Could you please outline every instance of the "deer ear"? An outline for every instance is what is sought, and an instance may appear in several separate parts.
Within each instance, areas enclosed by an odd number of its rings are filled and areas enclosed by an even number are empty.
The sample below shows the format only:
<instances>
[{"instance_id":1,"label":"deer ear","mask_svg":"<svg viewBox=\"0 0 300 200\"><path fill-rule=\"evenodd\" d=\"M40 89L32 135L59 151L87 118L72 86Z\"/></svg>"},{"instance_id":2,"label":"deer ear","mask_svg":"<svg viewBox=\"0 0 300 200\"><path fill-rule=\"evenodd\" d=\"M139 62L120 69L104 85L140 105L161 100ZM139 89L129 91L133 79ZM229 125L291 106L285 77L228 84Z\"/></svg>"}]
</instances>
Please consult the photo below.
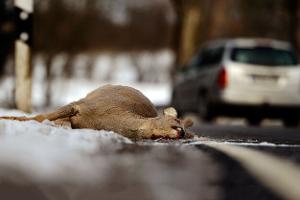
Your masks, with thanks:
<instances>
[{"instance_id":1,"label":"deer ear","mask_svg":"<svg viewBox=\"0 0 300 200\"><path fill-rule=\"evenodd\" d=\"M164 115L173 117L177 118L178 115L176 110L174 109L176 108L170 107L165 109L164 108L163 114L164 112Z\"/></svg>"},{"instance_id":2,"label":"deer ear","mask_svg":"<svg viewBox=\"0 0 300 200\"><path fill-rule=\"evenodd\" d=\"M188 128L189 127L193 126L194 123L192 119L188 118L187 118L183 120L184 127Z\"/></svg>"}]
</instances>

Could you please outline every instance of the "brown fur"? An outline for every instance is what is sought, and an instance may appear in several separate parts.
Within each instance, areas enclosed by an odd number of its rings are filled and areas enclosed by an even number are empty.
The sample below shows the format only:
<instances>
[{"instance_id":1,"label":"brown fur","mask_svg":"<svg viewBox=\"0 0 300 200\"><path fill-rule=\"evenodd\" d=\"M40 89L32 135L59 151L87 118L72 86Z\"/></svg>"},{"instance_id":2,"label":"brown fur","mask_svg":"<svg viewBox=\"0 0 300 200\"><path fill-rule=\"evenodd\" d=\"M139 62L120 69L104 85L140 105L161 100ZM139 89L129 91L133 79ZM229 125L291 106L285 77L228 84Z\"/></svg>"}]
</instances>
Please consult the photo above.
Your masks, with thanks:
<instances>
[{"instance_id":1,"label":"brown fur","mask_svg":"<svg viewBox=\"0 0 300 200\"><path fill-rule=\"evenodd\" d=\"M190 121L178 120L176 111L172 108L166 111L164 115L159 116L153 104L141 93L137 90L130 87L122 86L106 85L99 88L90 93L84 98L78 101L69 104L58 109L57 111L50 113L38 115L34 117L0 117L0 119L6 119L23 121L34 120L41 122L47 119L59 125L70 126L73 128L88 128L98 130L106 130L116 132L133 139L146 139L165 138L176 139L184 137L186 132L185 129L187 125L191 126Z\"/></svg>"}]
</instances>

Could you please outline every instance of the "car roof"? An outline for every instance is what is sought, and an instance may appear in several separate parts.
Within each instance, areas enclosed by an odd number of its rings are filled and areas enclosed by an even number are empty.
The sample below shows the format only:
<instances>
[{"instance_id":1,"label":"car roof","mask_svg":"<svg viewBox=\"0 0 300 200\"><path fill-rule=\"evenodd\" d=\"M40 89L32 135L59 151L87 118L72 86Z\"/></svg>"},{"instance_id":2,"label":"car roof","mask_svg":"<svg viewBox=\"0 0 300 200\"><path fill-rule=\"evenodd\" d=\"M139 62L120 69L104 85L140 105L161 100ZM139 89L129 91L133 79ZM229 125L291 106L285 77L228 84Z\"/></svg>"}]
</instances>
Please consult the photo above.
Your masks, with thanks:
<instances>
[{"instance_id":1,"label":"car roof","mask_svg":"<svg viewBox=\"0 0 300 200\"><path fill-rule=\"evenodd\" d=\"M205 43L204 46L204 47L208 48L212 48L221 46L234 47L254 47L258 46L276 48L281 49L285 49L287 50L292 48L291 44L288 42L283 41L274 39L266 38L237 38L233 39L225 39L213 40Z\"/></svg>"}]
</instances>

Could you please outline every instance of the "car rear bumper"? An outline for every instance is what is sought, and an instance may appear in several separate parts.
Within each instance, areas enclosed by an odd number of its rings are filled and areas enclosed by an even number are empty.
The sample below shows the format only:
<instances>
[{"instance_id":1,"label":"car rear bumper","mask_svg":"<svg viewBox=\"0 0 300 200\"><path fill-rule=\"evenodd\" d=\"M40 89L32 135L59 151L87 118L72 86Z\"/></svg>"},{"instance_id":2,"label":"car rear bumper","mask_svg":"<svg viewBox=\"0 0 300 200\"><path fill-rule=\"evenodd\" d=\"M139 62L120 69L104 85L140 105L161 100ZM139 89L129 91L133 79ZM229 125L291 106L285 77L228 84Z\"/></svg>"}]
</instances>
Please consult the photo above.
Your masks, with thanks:
<instances>
[{"instance_id":1,"label":"car rear bumper","mask_svg":"<svg viewBox=\"0 0 300 200\"><path fill-rule=\"evenodd\" d=\"M257 92L247 91L235 91L225 90L220 92L220 95L217 101L224 102L222 103L229 104L237 104L253 106L259 106L268 105L276 107L300 107L300 92L296 91L261 91Z\"/></svg>"}]
</instances>

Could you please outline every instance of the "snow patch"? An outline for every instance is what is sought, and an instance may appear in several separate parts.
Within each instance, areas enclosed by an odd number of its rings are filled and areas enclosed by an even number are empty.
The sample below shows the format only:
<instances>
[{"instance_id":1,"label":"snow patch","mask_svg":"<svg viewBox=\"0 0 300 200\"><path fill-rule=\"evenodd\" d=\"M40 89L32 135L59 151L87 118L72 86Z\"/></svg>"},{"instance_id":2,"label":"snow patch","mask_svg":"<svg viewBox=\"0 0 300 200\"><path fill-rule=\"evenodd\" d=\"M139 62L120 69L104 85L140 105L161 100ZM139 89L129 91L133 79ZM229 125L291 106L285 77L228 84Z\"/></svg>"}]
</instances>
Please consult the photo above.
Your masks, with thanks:
<instances>
[{"instance_id":1,"label":"snow patch","mask_svg":"<svg viewBox=\"0 0 300 200\"><path fill-rule=\"evenodd\" d=\"M10 188L15 185L27 186L48 197L51 193L51 199L59 199L63 196L67 199L79 199L93 197L108 199L112 196L116 199L147 199L160 199L173 200L180 199L197 200L200 196L206 199L219 199L220 189L216 184L221 176L217 165L205 154L192 146L179 145L185 141L174 141L164 145L158 146L159 142L148 141L148 145L137 144L126 138L113 132L84 129L71 129L55 126L50 120L39 123L35 121L29 121L23 122L7 120L0 120L0 184L9 183ZM0 110L0 115L24 115L18 111ZM24 197L26 200L33 190L27 190Z\"/></svg>"},{"instance_id":2,"label":"snow patch","mask_svg":"<svg viewBox=\"0 0 300 200\"><path fill-rule=\"evenodd\" d=\"M103 167L107 167L105 163L100 160L95 161L91 161L91 155L103 150L108 151L115 151L123 145L132 143L131 140L113 132L105 131L100 131L85 129L69 129L61 127L57 127L52 123L48 121L41 123L30 121L23 122L7 120L0 120L0 178L9 174L15 174L10 172L17 172L22 174L27 177L30 177L37 181L48 181L57 180L66 181L76 181L78 182L87 180L90 181L94 180L95 175L88 172L93 171ZM16 111L10 112L1 110L1 115L21 115L21 113Z\"/></svg>"}]
</instances>

